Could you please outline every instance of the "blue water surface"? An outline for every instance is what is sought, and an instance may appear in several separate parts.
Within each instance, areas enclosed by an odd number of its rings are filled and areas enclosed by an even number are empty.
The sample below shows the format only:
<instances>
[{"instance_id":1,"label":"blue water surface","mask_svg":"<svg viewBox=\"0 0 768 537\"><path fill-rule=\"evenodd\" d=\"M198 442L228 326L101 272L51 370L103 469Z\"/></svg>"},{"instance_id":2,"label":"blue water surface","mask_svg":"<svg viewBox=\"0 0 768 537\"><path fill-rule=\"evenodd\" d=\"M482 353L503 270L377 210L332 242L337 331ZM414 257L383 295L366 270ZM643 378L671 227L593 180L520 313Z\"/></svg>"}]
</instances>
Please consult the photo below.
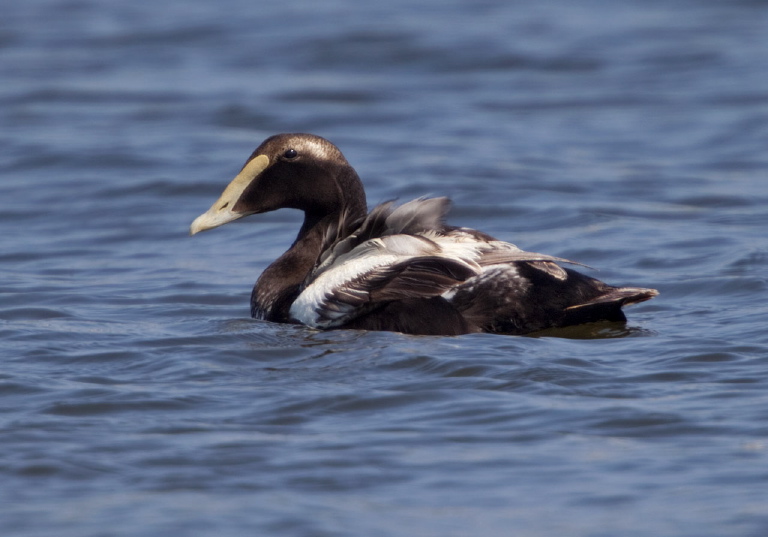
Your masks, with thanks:
<instances>
[{"instance_id":1,"label":"blue water surface","mask_svg":"<svg viewBox=\"0 0 768 537\"><path fill-rule=\"evenodd\" d=\"M0 534L19 537L194 536L590 536L762 536L768 534L768 231L768 2L707 0L546 2L470 1L311 2L30 0L5 5L0 26ZM190 222L210 205L257 145L271 133L308 131L334 140L364 179L370 202L448 194L454 201L451 223L476 227L528 250L569 258L600 269L588 273L613 284L658 288L662 295L628 310L628 325L596 325L533 337L494 336L426 337L352 331L321 332L249 319L249 291L259 273L291 244L302 216L289 210L256 216L193 238L186 236Z\"/></svg>"}]
</instances>

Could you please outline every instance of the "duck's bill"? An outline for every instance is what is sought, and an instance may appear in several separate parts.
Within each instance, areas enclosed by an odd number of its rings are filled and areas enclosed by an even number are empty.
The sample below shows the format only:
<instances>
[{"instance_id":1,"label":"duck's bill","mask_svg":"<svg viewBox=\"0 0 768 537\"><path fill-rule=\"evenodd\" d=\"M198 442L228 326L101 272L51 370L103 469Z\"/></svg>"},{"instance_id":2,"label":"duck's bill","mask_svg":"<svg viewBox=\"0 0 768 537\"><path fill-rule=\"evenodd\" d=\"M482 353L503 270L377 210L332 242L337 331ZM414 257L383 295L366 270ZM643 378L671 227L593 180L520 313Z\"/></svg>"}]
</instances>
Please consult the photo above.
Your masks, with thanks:
<instances>
[{"instance_id":1,"label":"duck's bill","mask_svg":"<svg viewBox=\"0 0 768 537\"><path fill-rule=\"evenodd\" d=\"M243 217L252 213L234 211L233 209L245 190L269 165L269 158L264 155L259 155L249 161L225 189L219 199L212 205L210 209L195 219L190 226L190 235L194 235L200 232L215 228Z\"/></svg>"}]
</instances>

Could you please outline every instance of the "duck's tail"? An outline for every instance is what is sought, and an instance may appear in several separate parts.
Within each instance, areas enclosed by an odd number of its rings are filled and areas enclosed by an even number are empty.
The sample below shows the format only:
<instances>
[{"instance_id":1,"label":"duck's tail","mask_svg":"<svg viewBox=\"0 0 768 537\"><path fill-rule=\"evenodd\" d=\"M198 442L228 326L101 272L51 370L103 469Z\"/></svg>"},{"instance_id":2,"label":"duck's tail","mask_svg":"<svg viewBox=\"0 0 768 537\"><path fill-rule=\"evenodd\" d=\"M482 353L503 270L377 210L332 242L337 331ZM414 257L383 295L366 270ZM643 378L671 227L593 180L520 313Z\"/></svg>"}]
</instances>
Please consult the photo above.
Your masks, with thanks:
<instances>
[{"instance_id":1,"label":"duck's tail","mask_svg":"<svg viewBox=\"0 0 768 537\"><path fill-rule=\"evenodd\" d=\"M605 293L587 302L568 307L565 311L566 317L564 325L579 324L601 320L614 321L627 321L622 309L625 306L646 301L658 295L658 291L654 289L642 288L624 287L622 288L612 288Z\"/></svg>"}]
</instances>

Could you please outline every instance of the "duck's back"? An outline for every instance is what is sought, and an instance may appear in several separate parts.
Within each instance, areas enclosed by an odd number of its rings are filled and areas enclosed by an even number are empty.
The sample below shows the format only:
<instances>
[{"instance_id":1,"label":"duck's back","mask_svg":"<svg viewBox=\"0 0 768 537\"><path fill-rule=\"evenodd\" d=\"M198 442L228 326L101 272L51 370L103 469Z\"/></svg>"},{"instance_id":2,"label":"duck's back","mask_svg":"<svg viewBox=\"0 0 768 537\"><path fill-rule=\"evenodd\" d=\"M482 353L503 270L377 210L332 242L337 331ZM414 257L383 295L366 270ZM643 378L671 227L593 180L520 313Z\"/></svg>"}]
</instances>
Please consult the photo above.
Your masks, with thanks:
<instances>
[{"instance_id":1,"label":"duck's back","mask_svg":"<svg viewBox=\"0 0 768 537\"><path fill-rule=\"evenodd\" d=\"M474 230L448 227L442 221L450 203L446 198L415 200L397 208L387 204L378 207L351 233L329 244L289 311L293 320L318 328L353 328L397 331L416 334L440 334L451 335L472 332L523 334L543 329L600 320L623 321L622 306L651 298L657 293L651 289L617 288L558 265L568 260L521 250L515 246Z\"/></svg>"},{"instance_id":2,"label":"duck's back","mask_svg":"<svg viewBox=\"0 0 768 537\"><path fill-rule=\"evenodd\" d=\"M451 298L452 303L470 325L484 332L511 334L525 334L549 328L555 328L599 321L627 321L621 307L650 299L657 294L656 290L636 288L617 288L568 268L560 268L562 274L553 274L552 268L541 262L516 262L488 267L483 274L459 286Z\"/></svg>"}]
</instances>

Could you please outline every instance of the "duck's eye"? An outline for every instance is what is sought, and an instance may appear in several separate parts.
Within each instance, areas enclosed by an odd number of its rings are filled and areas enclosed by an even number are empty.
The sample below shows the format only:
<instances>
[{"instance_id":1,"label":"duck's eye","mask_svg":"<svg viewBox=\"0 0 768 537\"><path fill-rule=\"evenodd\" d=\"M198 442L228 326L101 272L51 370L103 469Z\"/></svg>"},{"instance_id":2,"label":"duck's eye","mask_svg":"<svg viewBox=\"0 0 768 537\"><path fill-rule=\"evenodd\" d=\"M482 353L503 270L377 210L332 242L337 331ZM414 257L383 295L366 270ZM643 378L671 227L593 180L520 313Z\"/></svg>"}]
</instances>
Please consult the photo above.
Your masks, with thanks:
<instances>
[{"instance_id":1,"label":"duck's eye","mask_svg":"<svg viewBox=\"0 0 768 537\"><path fill-rule=\"evenodd\" d=\"M297 157L298 155L297 151L293 149L289 149L284 152L284 153L283 157L287 159L293 159Z\"/></svg>"}]
</instances>

